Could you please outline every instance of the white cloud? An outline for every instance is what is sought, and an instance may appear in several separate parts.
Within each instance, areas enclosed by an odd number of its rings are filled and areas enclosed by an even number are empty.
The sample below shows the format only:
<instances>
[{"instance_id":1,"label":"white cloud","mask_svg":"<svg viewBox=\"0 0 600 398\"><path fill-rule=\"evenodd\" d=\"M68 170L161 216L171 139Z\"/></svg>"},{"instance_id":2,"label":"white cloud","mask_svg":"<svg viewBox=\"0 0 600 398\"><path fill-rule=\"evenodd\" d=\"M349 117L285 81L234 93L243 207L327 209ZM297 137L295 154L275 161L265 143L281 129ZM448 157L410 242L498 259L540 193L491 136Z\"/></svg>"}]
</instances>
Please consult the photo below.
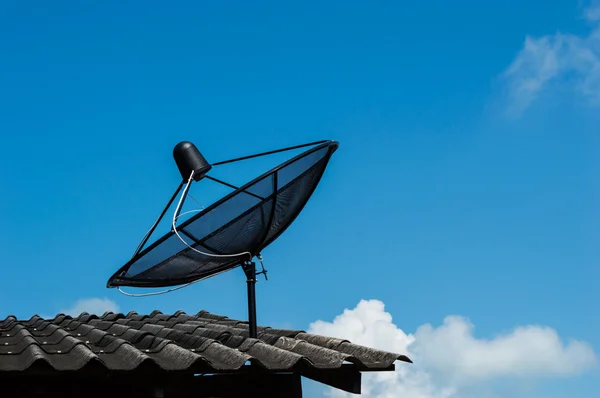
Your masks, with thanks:
<instances>
[{"instance_id":1,"label":"white cloud","mask_svg":"<svg viewBox=\"0 0 600 398\"><path fill-rule=\"evenodd\" d=\"M105 298L90 298L86 299L80 299L70 308L59 311L67 315L76 316L80 315L83 311L91 314L101 315L108 311L115 312L115 313L119 312L119 308L117 304L113 301L109 299Z\"/></svg>"},{"instance_id":2,"label":"white cloud","mask_svg":"<svg viewBox=\"0 0 600 398\"><path fill-rule=\"evenodd\" d=\"M596 360L593 350L588 344L578 341L570 341L564 345L554 328L539 326L517 327L509 333L501 335L489 340L479 339L473 336L473 326L466 318L455 316L445 317L443 324L436 328L428 324L420 327L415 334L418 342L414 351L428 369L434 369L448 375L452 375L454 379L469 382L505 376L525 377L534 376L567 376L580 373L593 366Z\"/></svg>"},{"instance_id":3,"label":"white cloud","mask_svg":"<svg viewBox=\"0 0 600 398\"><path fill-rule=\"evenodd\" d=\"M581 373L596 366L596 357L593 350L588 344L576 341L562 342L556 331L548 327L536 326L517 327L510 332L485 340L473 336L473 325L465 318L457 316L447 316L439 328L428 324L419 327L414 334L407 334L392 322L392 316L386 311L382 302L377 300L362 300L353 310L346 310L331 322L317 321L310 325L309 332L347 339L355 343L394 352L406 354L416 363L412 364L398 363L395 372L368 373L363 375L363 396L378 398L398 397L411 398L442 398L459 397L461 392L490 381L509 378L530 380L545 377L568 376ZM353 396L337 390L330 390L326 393L332 397Z\"/></svg>"},{"instance_id":4,"label":"white cloud","mask_svg":"<svg viewBox=\"0 0 600 398\"><path fill-rule=\"evenodd\" d=\"M591 25L591 30L588 36L579 36L571 34L556 33L536 38L532 37L526 37L524 46L503 75L508 84L509 106L509 114L518 115L531 105L540 95L543 91L549 89L554 84L567 83L593 105L600 105L600 6L588 7L584 14L585 18Z\"/></svg>"}]
</instances>

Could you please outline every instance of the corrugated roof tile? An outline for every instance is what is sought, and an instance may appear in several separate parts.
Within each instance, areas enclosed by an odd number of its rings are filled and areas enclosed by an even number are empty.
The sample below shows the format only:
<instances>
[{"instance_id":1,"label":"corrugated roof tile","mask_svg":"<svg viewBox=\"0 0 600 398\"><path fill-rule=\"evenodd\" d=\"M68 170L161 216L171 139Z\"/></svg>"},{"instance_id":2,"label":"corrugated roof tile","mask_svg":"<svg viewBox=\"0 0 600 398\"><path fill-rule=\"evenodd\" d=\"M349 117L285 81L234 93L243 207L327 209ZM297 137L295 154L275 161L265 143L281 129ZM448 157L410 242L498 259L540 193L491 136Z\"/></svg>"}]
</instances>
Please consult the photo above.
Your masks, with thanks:
<instances>
[{"instance_id":1,"label":"corrugated roof tile","mask_svg":"<svg viewBox=\"0 0 600 398\"><path fill-rule=\"evenodd\" d=\"M154 311L148 315L141 315L133 311L126 314L107 312L101 316L83 313L75 318L61 313L52 319L44 319L36 315L27 320L20 320L11 315L0 321L0 372L24 372L32 370L43 370L74 371L92 367L115 371L129 371L139 369L151 369L171 371L206 372L237 371L249 363L254 366L273 371L288 371L307 366L317 369L337 369L348 363L355 363L360 369L377 370L386 370L397 360L411 362L406 356L373 349L350 343L346 340L310 334L303 331L258 327L258 339L248 338L248 323L201 311L195 315L189 315L181 311L171 314Z\"/></svg>"}]
</instances>

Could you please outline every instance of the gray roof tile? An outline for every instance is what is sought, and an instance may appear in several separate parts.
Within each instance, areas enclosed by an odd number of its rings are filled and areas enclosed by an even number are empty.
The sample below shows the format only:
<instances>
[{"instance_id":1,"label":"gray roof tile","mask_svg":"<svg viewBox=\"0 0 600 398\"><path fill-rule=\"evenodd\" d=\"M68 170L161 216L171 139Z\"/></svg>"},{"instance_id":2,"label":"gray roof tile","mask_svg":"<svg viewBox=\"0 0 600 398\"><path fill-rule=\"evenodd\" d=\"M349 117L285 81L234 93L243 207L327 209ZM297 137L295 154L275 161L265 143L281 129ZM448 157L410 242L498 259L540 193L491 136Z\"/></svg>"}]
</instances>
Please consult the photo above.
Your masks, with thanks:
<instances>
[{"instance_id":1,"label":"gray roof tile","mask_svg":"<svg viewBox=\"0 0 600 398\"><path fill-rule=\"evenodd\" d=\"M43 319L37 315L28 320L17 320L13 315L0 322L0 372L40 370L76 371L91 367L112 371L130 371L145 368L170 371L205 372L228 372L238 370L247 364L272 371L289 371L304 367L316 369L339 369L346 363L353 363L358 370L387 370L397 360L411 362L406 356L368 348L340 339L306 333L298 330L289 330L259 327L259 339L248 338L248 323L202 311L195 315L189 315L179 311L173 314L165 314L154 310L150 315L141 315L134 312L123 314L107 313L100 317L84 313L75 318L61 314L52 319Z\"/></svg>"}]
</instances>

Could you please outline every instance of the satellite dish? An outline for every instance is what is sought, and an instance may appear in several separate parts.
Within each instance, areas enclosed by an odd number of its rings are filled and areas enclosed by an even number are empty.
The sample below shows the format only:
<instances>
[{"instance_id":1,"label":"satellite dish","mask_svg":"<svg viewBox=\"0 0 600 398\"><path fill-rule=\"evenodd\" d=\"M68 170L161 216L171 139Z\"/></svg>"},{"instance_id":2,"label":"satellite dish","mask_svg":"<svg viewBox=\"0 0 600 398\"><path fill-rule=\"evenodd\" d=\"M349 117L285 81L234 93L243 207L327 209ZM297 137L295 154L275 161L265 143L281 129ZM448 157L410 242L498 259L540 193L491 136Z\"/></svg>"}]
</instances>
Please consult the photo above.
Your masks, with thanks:
<instances>
[{"instance_id":1,"label":"satellite dish","mask_svg":"<svg viewBox=\"0 0 600 398\"><path fill-rule=\"evenodd\" d=\"M318 184L332 155L339 145L336 141L320 141L209 164L192 142L181 142L174 147L173 155L182 180L158 218L138 246L132 258L108 279L107 288L134 287L149 288L178 286L182 287L241 266L246 275L248 284L249 335L256 338L255 282L257 273L267 275L263 267L261 272L256 271L254 257L262 261L261 251L278 238L290 225L305 206ZM313 147L288 160L240 187L228 183L208 175L212 167L306 147ZM177 226L177 221L192 184L203 179L209 180L232 188L232 192ZM181 191L181 195L173 214L171 231L144 248L156 228Z\"/></svg>"}]
</instances>

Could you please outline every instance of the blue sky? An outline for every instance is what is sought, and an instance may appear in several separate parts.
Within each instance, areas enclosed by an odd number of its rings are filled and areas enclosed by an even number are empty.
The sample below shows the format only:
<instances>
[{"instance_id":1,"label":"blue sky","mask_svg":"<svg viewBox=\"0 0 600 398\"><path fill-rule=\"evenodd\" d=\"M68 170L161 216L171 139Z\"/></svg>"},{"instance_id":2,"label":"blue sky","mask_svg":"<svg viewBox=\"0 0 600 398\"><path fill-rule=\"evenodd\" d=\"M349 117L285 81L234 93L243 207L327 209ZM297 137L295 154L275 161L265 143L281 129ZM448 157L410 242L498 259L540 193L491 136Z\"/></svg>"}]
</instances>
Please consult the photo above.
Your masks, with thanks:
<instances>
[{"instance_id":1,"label":"blue sky","mask_svg":"<svg viewBox=\"0 0 600 398\"><path fill-rule=\"evenodd\" d=\"M361 300L381 300L397 328L416 338L430 384L455 388L455 397L498 396L593 397L600 384L594 353L600 352L599 187L600 63L600 13L593 3L560 1L500 2L453 1L420 2L240 2L63 2L60 7L43 1L3 3L0 7L0 245L4 284L0 292L0 317L56 314L96 297L122 311L209 311L240 319L246 319L244 276L240 269L168 295L141 299L128 298L104 287L107 279L130 255L180 179L170 153L179 140L193 140L210 162L319 139L335 139L341 143L315 196L288 232L264 253L271 280L258 284L259 323L307 329L317 320L331 322L346 309L355 309ZM455 314L476 326L464 347L485 356L512 340L524 345L518 327L538 328L531 341L543 341L549 327L560 340L547 346L581 365L571 370L551 367L530 377L490 369L488 378L464 382L444 380L442 360L422 347L439 343L419 327L429 323L442 335L444 318ZM282 160L277 157L247 163L247 168L222 167L215 174L238 183ZM207 204L215 195L214 186L204 182L193 188L194 197ZM571 338L585 343L584 355L568 349ZM307 396L321 396L320 387L307 383Z\"/></svg>"}]
</instances>

